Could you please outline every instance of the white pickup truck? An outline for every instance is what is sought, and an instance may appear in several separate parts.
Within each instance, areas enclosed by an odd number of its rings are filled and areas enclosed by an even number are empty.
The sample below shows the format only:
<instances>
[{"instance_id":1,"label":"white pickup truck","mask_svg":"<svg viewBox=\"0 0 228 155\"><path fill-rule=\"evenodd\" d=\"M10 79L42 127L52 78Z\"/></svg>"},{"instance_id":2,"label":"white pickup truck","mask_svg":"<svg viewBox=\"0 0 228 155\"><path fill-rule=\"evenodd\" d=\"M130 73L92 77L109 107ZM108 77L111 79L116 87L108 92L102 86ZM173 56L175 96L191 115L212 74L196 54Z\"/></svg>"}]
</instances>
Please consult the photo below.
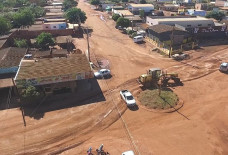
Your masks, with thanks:
<instances>
[{"instance_id":1,"label":"white pickup truck","mask_svg":"<svg viewBox=\"0 0 228 155\"><path fill-rule=\"evenodd\" d=\"M120 93L121 98L126 102L127 106L135 106L136 104L136 102L134 98L131 93L127 90L121 90Z\"/></svg>"}]
</instances>

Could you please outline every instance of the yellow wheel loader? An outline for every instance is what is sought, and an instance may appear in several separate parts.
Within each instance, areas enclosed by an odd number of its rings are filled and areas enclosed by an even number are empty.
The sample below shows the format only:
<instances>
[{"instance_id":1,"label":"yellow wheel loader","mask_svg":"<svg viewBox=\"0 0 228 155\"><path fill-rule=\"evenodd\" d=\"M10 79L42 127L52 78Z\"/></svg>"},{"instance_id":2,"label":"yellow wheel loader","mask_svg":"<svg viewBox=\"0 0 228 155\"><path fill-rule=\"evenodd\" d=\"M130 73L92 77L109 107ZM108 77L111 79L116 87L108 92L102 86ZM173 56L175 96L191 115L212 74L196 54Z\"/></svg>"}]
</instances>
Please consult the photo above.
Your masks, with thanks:
<instances>
[{"instance_id":1,"label":"yellow wheel loader","mask_svg":"<svg viewBox=\"0 0 228 155\"><path fill-rule=\"evenodd\" d=\"M154 86L152 85L158 86L156 85L161 84L163 86L167 86L167 85L169 81L169 80L173 80L175 84L179 85L180 84L181 84L180 78L178 78L178 74L176 73L166 73L161 70L162 69L156 68L152 68L146 73L148 74L143 74L139 77L138 82L143 85L141 86L147 87Z\"/></svg>"}]
</instances>

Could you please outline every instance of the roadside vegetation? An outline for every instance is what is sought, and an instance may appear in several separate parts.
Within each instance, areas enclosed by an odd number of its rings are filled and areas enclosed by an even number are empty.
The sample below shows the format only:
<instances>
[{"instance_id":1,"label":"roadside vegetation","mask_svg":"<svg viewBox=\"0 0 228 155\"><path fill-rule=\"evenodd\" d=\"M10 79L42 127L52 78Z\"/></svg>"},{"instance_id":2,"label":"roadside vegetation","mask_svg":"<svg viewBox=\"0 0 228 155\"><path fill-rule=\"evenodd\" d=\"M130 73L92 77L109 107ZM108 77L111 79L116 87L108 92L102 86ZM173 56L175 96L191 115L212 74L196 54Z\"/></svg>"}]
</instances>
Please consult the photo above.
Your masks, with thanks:
<instances>
[{"instance_id":1,"label":"roadside vegetation","mask_svg":"<svg viewBox=\"0 0 228 155\"><path fill-rule=\"evenodd\" d=\"M161 94L159 96L159 90L157 89L148 89L146 90L141 92L139 96L139 100L141 103L143 105L150 109L167 109L176 106L179 100L177 95L172 91L169 89L161 90Z\"/></svg>"},{"instance_id":2,"label":"roadside vegetation","mask_svg":"<svg viewBox=\"0 0 228 155\"><path fill-rule=\"evenodd\" d=\"M85 12L83 11L79 8L72 8L68 10L67 10L65 14L65 18L68 20L70 21L68 22L75 24L79 24L80 27L80 24L85 22L87 18Z\"/></svg>"},{"instance_id":3,"label":"roadside vegetation","mask_svg":"<svg viewBox=\"0 0 228 155\"><path fill-rule=\"evenodd\" d=\"M100 0L91 0L90 3L91 4L95 6L96 6L97 9L100 3Z\"/></svg>"}]
</instances>

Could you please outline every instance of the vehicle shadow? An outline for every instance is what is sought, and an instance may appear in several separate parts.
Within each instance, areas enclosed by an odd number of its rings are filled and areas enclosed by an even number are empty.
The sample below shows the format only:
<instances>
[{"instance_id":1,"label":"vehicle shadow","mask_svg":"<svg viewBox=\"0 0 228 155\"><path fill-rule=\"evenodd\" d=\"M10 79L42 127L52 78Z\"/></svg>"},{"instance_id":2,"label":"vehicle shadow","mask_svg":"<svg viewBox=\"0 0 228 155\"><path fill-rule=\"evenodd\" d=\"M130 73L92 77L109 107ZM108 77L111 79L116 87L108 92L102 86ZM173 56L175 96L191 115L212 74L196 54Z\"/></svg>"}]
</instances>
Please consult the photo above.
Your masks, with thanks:
<instances>
[{"instance_id":1,"label":"vehicle shadow","mask_svg":"<svg viewBox=\"0 0 228 155\"><path fill-rule=\"evenodd\" d=\"M136 105L132 107L128 107L129 109L129 110L133 111L137 111L139 109L138 105Z\"/></svg>"},{"instance_id":2,"label":"vehicle shadow","mask_svg":"<svg viewBox=\"0 0 228 155\"><path fill-rule=\"evenodd\" d=\"M76 91L72 93L66 92L68 93L55 94L48 96L45 97L44 101L42 101L38 104L34 105L27 105L23 107L24 111L24 115L27 116L37 119L43 118L46 112L49 112L79 106L96 103L97 102L101 102L106 100L98 83L96 79L94 77L93 79L85 80L79 80L77 83L77 89Z\"/></svg>"},{"instance_id":3,"label":"vehicle shadow","mask_svg":"<svg viewBox=\"0 0 228 155\"><path fill-rule=\"evenodd\" d=\"M147 42L144 41L140 41L142 42L137 42L137 44L145 44Z\"/></svg>"},{"instance_id":4,"label":"vehicle shadow","mask_svg":"<svg viewBox=\"0 0 228 155\"><path fill-rule=\"evenodd\" d=\"M109 76L99 77L95 78L98 79L104 79L102 80L109 79L110 79L114 76L110 75Z\"/></svg>"}]
</instances>

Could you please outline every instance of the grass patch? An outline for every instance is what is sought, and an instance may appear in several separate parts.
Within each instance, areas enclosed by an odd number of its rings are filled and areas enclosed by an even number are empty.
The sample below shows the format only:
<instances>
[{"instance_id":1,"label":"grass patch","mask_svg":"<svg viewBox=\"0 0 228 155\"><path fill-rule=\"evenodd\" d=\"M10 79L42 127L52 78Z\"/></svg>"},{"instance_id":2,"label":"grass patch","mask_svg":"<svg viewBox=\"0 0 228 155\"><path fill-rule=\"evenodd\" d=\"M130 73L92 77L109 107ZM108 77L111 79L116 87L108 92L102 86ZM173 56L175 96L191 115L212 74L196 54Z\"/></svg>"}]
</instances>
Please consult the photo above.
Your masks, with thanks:
<instances>
[{"instance_id":1,"label":"grass patch","mask_svg":"<svg viewBox=\"0 0 228 155\"><path fill-rule=\"evenodd\" d=\"M157 89L149 89L142 91L139 95L139 100L141 103L142 104L148 108L155 109L167 109L176 106L179 100L178 96L171 90L170 89L164 90L161 91L161 95L159 97L159 90Z\"/></svg>"}]
</instances>

